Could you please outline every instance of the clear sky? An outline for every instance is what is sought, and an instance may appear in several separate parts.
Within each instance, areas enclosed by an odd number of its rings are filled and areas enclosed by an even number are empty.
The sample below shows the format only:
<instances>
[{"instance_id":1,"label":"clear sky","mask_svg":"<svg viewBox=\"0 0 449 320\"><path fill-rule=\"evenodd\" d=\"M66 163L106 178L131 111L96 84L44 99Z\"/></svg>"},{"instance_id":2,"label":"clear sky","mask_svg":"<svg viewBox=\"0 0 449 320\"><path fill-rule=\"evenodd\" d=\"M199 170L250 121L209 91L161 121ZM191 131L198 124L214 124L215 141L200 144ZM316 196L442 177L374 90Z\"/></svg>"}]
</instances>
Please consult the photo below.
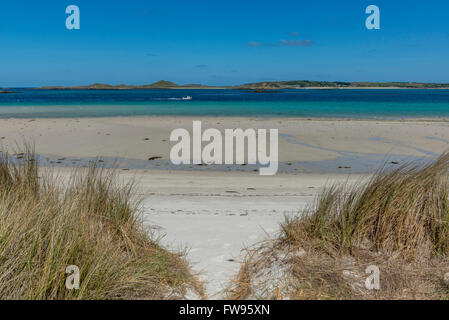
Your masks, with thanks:
<instances>
[{"instance_id":1,"label":"clear sky","mask_svg":"<svg viewBox=\"0 0 449 320\"><path fill-rule=\"evenodd\" d=\"M256 0L188 0L177 1L127 0L52 0L30 1L2 1L0 8L0 86L82 85L97 82L116 84L145 84L164 79L182 84L197 83L216 85L278 80L399 81L449 82L449 0L411 0L313 0ZM78 5L81 12L81 30L66 30L65 23L67 16L65 10L68 5ZM366 6L376 4L381 10L381 30L366 30Z\"/></svg>"}]
</instances>

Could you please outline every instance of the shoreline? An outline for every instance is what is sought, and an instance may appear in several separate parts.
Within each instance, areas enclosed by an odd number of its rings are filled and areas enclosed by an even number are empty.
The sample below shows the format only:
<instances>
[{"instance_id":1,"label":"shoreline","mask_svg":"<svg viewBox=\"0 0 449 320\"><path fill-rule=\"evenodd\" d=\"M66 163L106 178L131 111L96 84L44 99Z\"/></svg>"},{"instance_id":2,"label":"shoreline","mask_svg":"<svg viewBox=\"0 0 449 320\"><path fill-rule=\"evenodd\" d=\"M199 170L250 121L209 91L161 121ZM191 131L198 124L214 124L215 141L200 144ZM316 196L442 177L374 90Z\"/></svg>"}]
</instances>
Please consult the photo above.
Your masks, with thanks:
<instances>
[{"instance_id":1,"label":"shoreline","mask_svg":"<svg viewBox=\"0 0 449 320\"><path fill-rule=\"evenodd\" d=\"M359 118L341 117L320 117L316 116L300 117L290 117L283 115L278 117L270 115L264 116L251 116L229 115L201 115L197 116L187 115L135 115L125 116L121 115L113 116L102 116L62 117L32 117L28 116L24 117L2 117L1 112L0 115L0 121L11 120L21 120L26 121L47 120L96 120L119 119L153 119L157 118L166 119L184 119L200 120L202 119L207 120L222 119L251 120L255 121L260 120L280 120L303 121L307 122L318 121L327 122L325 121L346 122L397 122L401 123L414 122L449 122L449 116L445 117L428 117L380 118L371 117L367 118L357 117ZM9 105L5 106L0 105L0 111L2 107L8 108L23 107L32 107L32 105L14 106ZM41 107L48 107L44 105Z\"/></svg>"}]
</instances>

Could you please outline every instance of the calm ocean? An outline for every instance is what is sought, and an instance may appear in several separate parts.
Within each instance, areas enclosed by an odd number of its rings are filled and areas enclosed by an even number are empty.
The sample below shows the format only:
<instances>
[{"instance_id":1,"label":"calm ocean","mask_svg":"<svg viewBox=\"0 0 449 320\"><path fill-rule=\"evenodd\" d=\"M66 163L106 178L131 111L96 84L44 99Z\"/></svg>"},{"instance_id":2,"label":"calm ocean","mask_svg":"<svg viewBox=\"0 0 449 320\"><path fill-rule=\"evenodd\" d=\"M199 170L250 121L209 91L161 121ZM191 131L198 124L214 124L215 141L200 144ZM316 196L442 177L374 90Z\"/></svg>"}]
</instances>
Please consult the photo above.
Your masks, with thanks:
<instances>
[{"instance_id":1,"label":"calm ocean","mask_svg":"<svg viewBox=\"0 0 449 320\"><path fill-rule=\"evenodd\" d=\"M110 91L87 91L82 90L70 91L15 89L10 89L19 92L10 94L0 94L0 118L43 118L84 117L137 116L244 116L257 117L364 118L379 119L416 118L438 118L449 117L449 90L283 90L276 92L256 93L251 91L233 90L144 90ZM193 100L181 100L187 96L191 96Z\"/></svg>"}]
</instances>

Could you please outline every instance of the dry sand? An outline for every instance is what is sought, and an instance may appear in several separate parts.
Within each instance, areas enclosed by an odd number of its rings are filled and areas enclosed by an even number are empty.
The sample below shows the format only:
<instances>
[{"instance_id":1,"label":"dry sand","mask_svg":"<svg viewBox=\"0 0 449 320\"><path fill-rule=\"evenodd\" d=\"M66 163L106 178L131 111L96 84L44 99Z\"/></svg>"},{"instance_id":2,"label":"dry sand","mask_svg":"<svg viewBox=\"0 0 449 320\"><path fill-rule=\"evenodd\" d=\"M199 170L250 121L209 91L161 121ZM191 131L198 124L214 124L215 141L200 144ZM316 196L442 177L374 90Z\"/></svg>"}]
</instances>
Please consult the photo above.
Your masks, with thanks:
<instances>
[{"instance_id":1,"label":"dry sand","mask_svg":"<svg viewBox=\"0 0 449 320\"><path fill-rule=\"evenodd\" d=\"M229 280L238 272L242 249L273 236L279 229L279 223L283 221L285 216L297 214L303 209L313 204L318 192L325 185L358 181L363 178L356 175L334 174L302 174L298 175L280 174L274 177L262 177L248 173L226 172L205 172L200 175L194 172L162 171L155 170L143 174L136 170L121 175L127 180L136 178L144 199L143 212L145 224L152 227L157 226L156 234L164 236L161 242L174 249L188 249L189 261L193 264L194 270L200 273L200 278L205 281L208 294L212 298L219 298L222 290L229 284Z\"/></svg>"},{"instance_id":2,"label":"dry sand","mask_svg":"<svg viewBox=\"0 0 449 320\"><path fill-rule=\"evenodd\" d=\"M298 213L306 206L311 204L321 188L326 184L356 180L361 178L350 170L339 170L332 161L344 158L351 165L358 161L371 165L370 159L387 154L405 157L435 156L449 148L449 122L428 120L392 121L277 119L155 117L133 118L57 119L0 119L0 149L9 150L14 149L24 141L35 141L36 153L49 157L94 157L99 156L146 160L150 157L160 156L167 160L172 145L169 141L170 131L176 128L185 128L191 130L193 120L202 120L204 128L230 129L235 128L278 128L281 135L279 146L280 162L299 161L316 161L319 172L310 174L302 172L281 173L272 177L261 177L257 173L243 172L148 170L121 171L121 176L127 180L133 178L137 179L140 192L145 200L143 215L147 225L158 226L158 234L166 234L162 241L174 249L189 247L189 258L206 283L207 291L212 298L219 298L219 293L238 270L241 249L260 241L276 232L285 215Z\"/></svg>"}]
</instances>

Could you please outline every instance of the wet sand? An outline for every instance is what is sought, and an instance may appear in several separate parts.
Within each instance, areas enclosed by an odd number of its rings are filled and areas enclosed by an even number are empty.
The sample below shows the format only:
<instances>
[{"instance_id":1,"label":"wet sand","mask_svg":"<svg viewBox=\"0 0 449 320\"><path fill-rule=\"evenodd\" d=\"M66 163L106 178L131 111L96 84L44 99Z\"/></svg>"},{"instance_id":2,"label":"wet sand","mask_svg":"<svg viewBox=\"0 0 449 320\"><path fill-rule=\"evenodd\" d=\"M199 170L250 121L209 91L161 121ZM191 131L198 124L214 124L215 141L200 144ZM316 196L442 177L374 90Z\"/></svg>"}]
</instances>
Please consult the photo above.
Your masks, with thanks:
<instances>
[{"instance_id":1,"label":"wet sand","mask_svg":"<svg viewBox=\"0 0 449 320\"><path fill-rule=\"evenodd\" d=\"M37 153L46 157L51 161L58 161L62 158L79 159L101 157L113 159L119 158L131 161L123 167L142 169L180 169L169 166L169 153L174 143L169 141L171 130L183 127L191 132L193 120L201 120L203 129L216 128L222 132L226 129L240 128L244 129L251 128L279 129L279 162L287 166L284 171L293 173L295 168L300 172L339 172L339 169L352 169L343 172L364 172L386 160L385 154L392 161L398 162L419 157L434 157L449 148L449 122L430 120L381 121L373 120L315 120L284 118L275 119L253 118L227 118L153 117L123 118L49 119L0 119L0 149L13 150L24 141L31 141L35 143ZM159 162L159 166L147 162L149 158L156 158ZM214 170L227 170L221 167Z\"/></svg>"}]
</instances>

